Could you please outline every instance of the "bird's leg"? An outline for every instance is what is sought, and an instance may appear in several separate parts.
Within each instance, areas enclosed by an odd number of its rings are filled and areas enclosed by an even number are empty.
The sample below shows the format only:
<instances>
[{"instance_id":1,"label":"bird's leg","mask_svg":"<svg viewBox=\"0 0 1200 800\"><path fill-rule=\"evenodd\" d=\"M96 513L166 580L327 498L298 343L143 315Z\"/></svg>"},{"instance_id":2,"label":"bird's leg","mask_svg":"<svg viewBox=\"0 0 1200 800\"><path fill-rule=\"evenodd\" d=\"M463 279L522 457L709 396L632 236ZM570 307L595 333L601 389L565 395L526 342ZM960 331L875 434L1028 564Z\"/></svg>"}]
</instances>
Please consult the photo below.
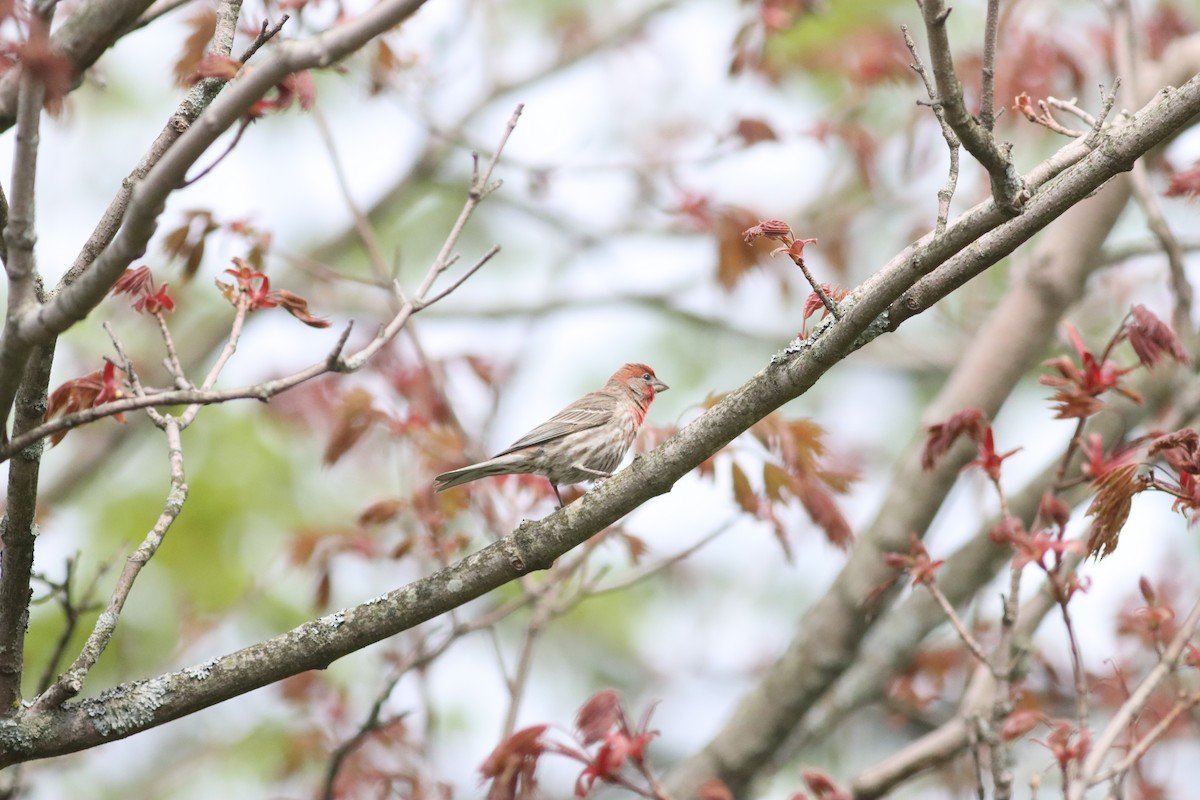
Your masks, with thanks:
<instances>
[{"instance_id":1,"label":"bird's leg","mask_svg":"<svg viewBox=\"0 0 1200 800\"><path fill-rule=\"evenodd\" d=\"M608 478L612 476L613 472L606 472L592 469L582 464L577 464L573 465L574 469L594 475L598 479Z\"/></svg>"},{"instance_id":2,"label":"bird's leg","mask_svg":"<svg viewBox=\"0 0 1200 800\"><path fill-rule=\"evenodd\" d=\"M564 507L564 503L563 502L557 486L553 481L549 481L552 488L558 501L558 504L560 509Z\"/></svg>"}]
</instances>

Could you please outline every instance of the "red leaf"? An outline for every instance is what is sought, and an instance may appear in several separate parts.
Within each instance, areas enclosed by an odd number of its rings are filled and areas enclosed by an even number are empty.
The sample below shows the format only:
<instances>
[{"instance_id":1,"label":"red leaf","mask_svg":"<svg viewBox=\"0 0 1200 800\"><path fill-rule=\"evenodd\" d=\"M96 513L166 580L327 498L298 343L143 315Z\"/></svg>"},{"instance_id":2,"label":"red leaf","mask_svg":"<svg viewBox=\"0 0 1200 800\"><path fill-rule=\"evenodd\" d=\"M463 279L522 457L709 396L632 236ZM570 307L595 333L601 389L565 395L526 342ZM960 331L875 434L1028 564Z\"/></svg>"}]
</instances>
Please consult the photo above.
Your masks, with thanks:
<instances>
[{"instance_id":1,"label":"red leaf","mask_svg":"<svg viewBox=\"0 0 1200 800\"><path fill-rule=\"evenodd\" d=\"M1046 718L1040 711L1032 710L1021 710L1014 712L1007 717L1001 727L999 734L1003 741L1010 742L1022 738Z\"/></svg>"},{"instance_id":2,"label":"red leaf","mask_svg":"<svg viewBox=\"0 0 1200 800\"><path fill-rule=\"evenodd\" d=\"M753 490L745 473L737 463L733 462L731 466L731 473L733 486L734 498L743 511L757 515L759 508L759 499Z\"/></svg>"},{"instance_id":3,"label":"red leaf","mask_svg":"<svg viewBox=\"0 0 1200 800\"><path fill-rule=\"evenodd\" d=\"M823 530L829 542L843 550L848 550L853 543L854 535L849 523L841 512L831 492L819 481L811 476L804 476L796 481L797 496L814 522Z\"/></svg>"},{"instance_id":4,"label":"red leaf","mask_svg":"<svg viewBox=\"0 0 1200 800\"><path fill-rule=\"evenodd\" d=\"M1176 172L1172 175L1167 188L1164 193L1167 197L1183 197L1189 199L1200 197L1200 160L1185 170Z\"/></svg>"},{"instance_id":5,"label":"red leaf","mask_svg":"<svg viewBox=\"0 0 1200 800\"><path fill-rule=\"evenodd\" d=\"M779 138L772 127L765 121L755 118L740 118L735 126L734 135L741 139L747 147L765 141L774 141Z\"/></svg>"},{"instance_id":6,"label":"red leaf","mask_svg":"<svg viewBox=\"0 0 1200 800\"><path fill-rule=\"evenodd\" d=\"M328 328L331 323L326 319L314 316L310 312L307 300L289 291L280 289L271 293L272 297L277 300L280 307L305 324L314 328Z\"/></svg>"},{"instance_id":7,"label":"red leaf","mask_svg":"<svg viewBox=\"0 0 1200 800\"><path fill-rule=\"evenodd\" d=\"M1172 329L1163 322L1144 306L1139 304L1131 309L1131 320L1125 325L1125 332L1141 363L1148 367L1155 367L1166 355L1182 365L1191 365L1191 358Z\"/></svg>"},{"instance_id":8,"label":"red leaf","mask_svg":"<svg viewBox=\"0 0 1200 800\"><path fill-rule=\"evenodd\" d=\"M106 362L104 368L84 376L66 381L54 390L49 396L44 419L48 421L59 416L64 416L88 408L96 407L124 397L123 386L124 373L116 368L112 362ZM51 445L55 445L64 438L69 430L62 430L50 436ZM124 422L124 414L116 414L112 417L119 422Z\"/></svg>"},{"instance_id":9,"label":"red leaf","mask_svg":"<svg viewBox=\"0 0 1200 800\"><path fill-rule=\"evenodd\" d=\"M928 426L926 446L923 451L921 460L923 469L930 470L935 466L937 461L948 452L960 436L966 436L974 441L978 442L987 426L985 415L980 409L969 408L956 413L944 422Z\"/></svg>"},{"instance_id":10,"label":"red leaf","mask_svg":"<svg viewBox=\"0 0 1200 800\"><path fill-rule=\"evenodd\" d=\"M613 689L607 689L594 694L580 709L574 722L584 744L592 744L604 738L623 717L619 695Z\"/></svg>"},{"instance_id":11,"label":"red leaf","mask_svg":"<svg viewBox=\"0 0 1200 800\"><path fill-rule=\"evenodd\" d=\"M206 8L191 16L186 23L189 33L185 40L183 50L174 67L175 80L181 85L188 85L189 79L204 56L204 52L215 32L217 19L215 8Z\"/></svg>"},{"instance_id":12,"label":"red leaf","mask_svg":"<svg viewBox=\"0 0 1200 800\"><path fill-rule=\"evenodd\" d=\"M1128 464L1110 470L1095 482L1098 490L1086 513L1096 518L1089 536L1087 547L1088 554L1103 558L1115 550L1119 534L1131 511L1132 497L1147 487L1137 476L1138 464Z\"/></svg>"},{"instance_id":13,"label":"red leaf","mask_svg":"<svg viewBox=\"0 0 1200 800\"><path fill-rule=\"evenodd\" d=\"M698 800L735 800L731 791L725 783L715 777L707 781L699 787L698 794Z\"/></svg>"},{"instance_id":14,"label":"red leaf","mask_svg":"<svg viewBox=\"0 0 1200 800\"><path fill-rule=\"evenodd\" d=\"M479 768L484 780L491 779L487 800L514 800L518 797L531 796L537 785L535 774L538 760L547 747L541 738L548 726L536 725L517 731L497 746Z\"/></svg>"},{"instance_id":15,"label":"red leaf","mask_svg":"<svg viewBox=\"0 0 1200 800\"><path fill-rule=\"evenodd\" d=\"M369 392L361 388L353 388L343 396L336 424L327 444L322 462L327 466L335 463L359 441L375 422L382 418L382 413L374 407L373 398Z\"/></svg>"},{"instance_id":16,"label":"red leaf","mask_svg":"<svg viewBox=\"0 0 1200 800\"><path fill-rule=\"evenodd\" d=\"M144 265L137 268L128 268L117 281L109 292L113 295L128 294L136 297L154 285L149 266Z\"/></svg>"},{"instance_id":17,"label":"red leaf","mask_svg":"<svg viewBox=\"0 0 1200 800\"><path fill-rule=\"evenodd\" d=\"M199 60L192 71L185 80L185 85L192 85L206 78L215 78L225 81L234 78L243 66L239 60L220 53L208 53Z\"/></svg>"},{"instance_id":18,"label":"red leaf","mask_svg":"<svg viewBox=\"0 0 1200 800\"><path fill-rule=\"evenodd\" d=\"M386 523L396 518L405 505L404 501L393 498L375 502L362 511L358 518L358 524L363 527Z\"/></svg>"},{"instance_id":19,"label":"red leaf","mask_svg":"<svg viewBox=\"0 0 1200 800\"><path fill-rule=\"evenodd\" d=\"M28 39L16 46L17 58L23 70L41 83L45 89L44 104L51 114L57 114L62 106L62 100L70 90L74 80L75 68L71 60L58 51L51 43L49 33L43 23L35 17L29 21Z\"/></svg>"}]
</instances>

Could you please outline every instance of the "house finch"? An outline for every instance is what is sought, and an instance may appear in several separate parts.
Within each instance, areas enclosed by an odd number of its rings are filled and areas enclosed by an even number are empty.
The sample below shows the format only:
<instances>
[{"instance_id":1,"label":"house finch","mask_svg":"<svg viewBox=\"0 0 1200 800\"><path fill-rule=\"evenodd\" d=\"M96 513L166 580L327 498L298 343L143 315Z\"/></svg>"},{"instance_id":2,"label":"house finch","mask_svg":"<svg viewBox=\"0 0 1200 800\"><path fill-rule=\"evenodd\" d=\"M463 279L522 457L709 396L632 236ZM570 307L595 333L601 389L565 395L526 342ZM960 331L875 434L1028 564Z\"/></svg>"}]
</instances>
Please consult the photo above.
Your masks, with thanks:
<instances>
[{"instance_id":1,"label":"house finch","mask_svg":"<svg viewBox=\"0 0 1200 800\"><path fill-rule=\"evenodd\" d=\"M610 476L627 452L657 392L666 391L669 387L658 379L652 369L645 364L630 363L618 370L601 389L587 394L532 430L494 458L436 476L435 489L439 491L482 478L504 474L539 474L548 479L562 507L558 484L571 484Z\"/></svg>"}]
</instances>

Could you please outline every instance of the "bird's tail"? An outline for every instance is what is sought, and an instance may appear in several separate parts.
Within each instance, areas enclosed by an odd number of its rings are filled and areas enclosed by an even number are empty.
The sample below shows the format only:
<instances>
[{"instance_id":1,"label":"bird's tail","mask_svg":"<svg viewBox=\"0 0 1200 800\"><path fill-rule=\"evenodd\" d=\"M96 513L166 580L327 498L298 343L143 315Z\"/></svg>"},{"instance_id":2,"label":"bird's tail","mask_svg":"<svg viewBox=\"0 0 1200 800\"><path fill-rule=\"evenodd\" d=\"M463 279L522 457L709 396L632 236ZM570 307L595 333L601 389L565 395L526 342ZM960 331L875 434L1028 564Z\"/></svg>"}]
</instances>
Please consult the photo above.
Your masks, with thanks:
<instances>
[{"instance_id":1,"label":"bird's tail","mask_svg":"<svg viewBox=\"0 0 1200 800\"><path fill-rule=\"evenodd\" d=\"M434 478L434 487L437 492L487 477L525 472L520 463L515 463L510 458L502 456L494 459L443 473Z\"/></svg>"}]
</instances>

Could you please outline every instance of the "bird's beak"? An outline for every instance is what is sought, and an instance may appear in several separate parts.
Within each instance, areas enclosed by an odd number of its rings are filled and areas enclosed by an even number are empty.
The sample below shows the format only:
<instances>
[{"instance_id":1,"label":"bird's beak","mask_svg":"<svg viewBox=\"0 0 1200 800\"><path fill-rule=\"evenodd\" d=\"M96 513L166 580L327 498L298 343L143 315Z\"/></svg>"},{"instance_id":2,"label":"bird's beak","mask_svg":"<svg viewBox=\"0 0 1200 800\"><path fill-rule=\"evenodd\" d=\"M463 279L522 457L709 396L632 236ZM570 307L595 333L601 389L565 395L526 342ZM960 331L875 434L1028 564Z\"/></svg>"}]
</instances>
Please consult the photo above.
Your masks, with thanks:
<instances>
[{"instance_id":1,"label":"bird's beak","mask_svg":"<svg viewBox=\"0 0 1200 800\"><path fill-rule=\"evenodd\" d=\"M651 385L656 392L662 392L668 390L670 387L657 378L653 378Z\"/></svg>"}]
</instances>

